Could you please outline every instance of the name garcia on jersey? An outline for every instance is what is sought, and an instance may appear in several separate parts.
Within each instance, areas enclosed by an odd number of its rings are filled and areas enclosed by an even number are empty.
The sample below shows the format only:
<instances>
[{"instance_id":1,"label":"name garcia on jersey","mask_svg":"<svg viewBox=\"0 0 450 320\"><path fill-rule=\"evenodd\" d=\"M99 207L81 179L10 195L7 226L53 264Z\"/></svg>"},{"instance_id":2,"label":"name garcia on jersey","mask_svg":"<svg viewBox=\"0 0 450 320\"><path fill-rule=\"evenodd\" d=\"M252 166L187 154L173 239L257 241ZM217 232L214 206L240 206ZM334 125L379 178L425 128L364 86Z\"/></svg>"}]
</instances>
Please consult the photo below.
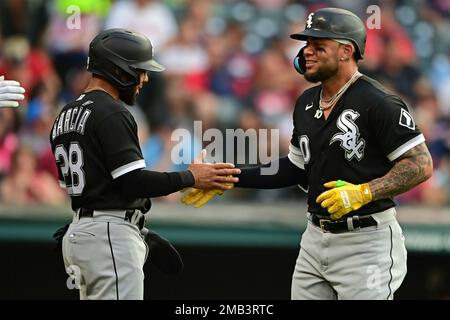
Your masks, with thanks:
<instances>
[{"instance_id":1,"label":"name garcia on jersey","mask_svg":"<svg viewBox=\"0 0 450 320\"><path fill-rule=\"evenodd\" d=\"M59 116L55 121L52 130L52 140L59 136L63 134L72 132L76 132L80 134L84 134L86 123L91 113L91 110L83 108L83 106L79 106L70 108L62 112Z\"/></svg>"}]
</instances>

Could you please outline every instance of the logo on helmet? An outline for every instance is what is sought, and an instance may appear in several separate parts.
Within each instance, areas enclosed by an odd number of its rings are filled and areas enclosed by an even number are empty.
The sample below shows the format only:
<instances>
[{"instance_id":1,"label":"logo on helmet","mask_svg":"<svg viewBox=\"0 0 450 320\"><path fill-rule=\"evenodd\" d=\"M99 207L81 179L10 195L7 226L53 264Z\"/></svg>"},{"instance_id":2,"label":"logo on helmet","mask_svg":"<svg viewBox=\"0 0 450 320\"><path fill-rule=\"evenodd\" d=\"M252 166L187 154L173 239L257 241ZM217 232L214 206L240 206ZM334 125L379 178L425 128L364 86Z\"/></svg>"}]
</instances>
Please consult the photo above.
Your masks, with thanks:
<instances>
[{"instance_id":1,"label":"logo on helmet","mask_svg":"<svg viewBox=\"0 0 450 320\"><path fill-rule=\"evenodd\" d=\"M312 22L312 18L314 14L315 13L310 13L307 20L306 24L306 28L311 28Z\"/></svg>"}]
</instances>

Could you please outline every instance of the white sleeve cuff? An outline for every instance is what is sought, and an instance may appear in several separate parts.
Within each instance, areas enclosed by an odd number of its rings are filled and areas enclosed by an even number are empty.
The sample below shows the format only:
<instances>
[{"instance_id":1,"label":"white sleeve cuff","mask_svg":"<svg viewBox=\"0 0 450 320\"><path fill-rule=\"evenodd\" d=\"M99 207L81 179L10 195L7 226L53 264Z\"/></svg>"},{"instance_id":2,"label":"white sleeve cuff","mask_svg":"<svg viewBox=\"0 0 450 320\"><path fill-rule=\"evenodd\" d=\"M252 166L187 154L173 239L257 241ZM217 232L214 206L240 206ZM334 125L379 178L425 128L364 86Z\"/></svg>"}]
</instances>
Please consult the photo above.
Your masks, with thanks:
<instances>
[{"instance_id":1,"label":"white sleeve cuff","mask_svg":"<svg viewBox=\"0 0 450 320\"><path fill-rule=\"evenodd\" d=\"M115 179L127 173L135 170L144 168L146 167L145 160L141 159L143 160L139 160L129 163L118 168L117 168L111 172L113 179Z\"/></svg>"},{"instance_id":2,"label":"white sleeve cuff","mask_svg":"<svg viewBox=\"0 0 450 320\"><path fill-rule=\"evenodd\" d=\"M300 149L291 144L290 144L289 148L289 152L288 157L291 162L299 168L303 170L305 169L303 156Z\"/></svg>"},{"instance_id":3,"label":"white sleeve cuff","mask_svg":"<svg viewBox=\"0 0 450 320\"><path fill-rule=\"evenodd\" d=\"M389 154L387 156L390 161L394 161L395 160L408 151L423 142L425 142L425 139L422 133L402 145Z\"/></svg>"}]
</instances>

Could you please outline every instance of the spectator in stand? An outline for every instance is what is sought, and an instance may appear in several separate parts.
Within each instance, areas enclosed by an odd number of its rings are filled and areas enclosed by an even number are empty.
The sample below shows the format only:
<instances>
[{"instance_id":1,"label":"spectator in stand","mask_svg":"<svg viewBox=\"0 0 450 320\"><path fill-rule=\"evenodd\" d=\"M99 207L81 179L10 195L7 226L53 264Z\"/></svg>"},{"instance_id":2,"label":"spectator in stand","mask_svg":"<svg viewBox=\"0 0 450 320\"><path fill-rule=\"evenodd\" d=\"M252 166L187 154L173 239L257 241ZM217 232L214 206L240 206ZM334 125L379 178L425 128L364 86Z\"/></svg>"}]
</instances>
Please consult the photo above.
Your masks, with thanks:
<instances>
[{"instance_id":1,"label":"spectator in stand","mask_svg":"<svg viewBox=\"0 0 450 320\"><path fill-rule=\"evenodd\" d=\"M182 20L180 27L180 32L163 51L162 49L160 59L162 64L166 65L166 72L169 78L180 77L184 80L184 85L191 93L195 93L203 91L207 89L207 71L209 67L209 58L206 50L200 41L200 30L195 22L191 20Z\"/></svg>"},{"instance_id":2,"label":"spectator in stand","mask_svg":"<svg viewBox=\"0 0 450 320\"><path fill-rule=\"evenodd\" d=\"M55 206L63 205L67 203L67 197L65 191L59 187L59 185L51 175L45 172L37 172L36 168L37 162L36 156L31 147L22 144L14 153L12 157L12 164L10 172L0 184L0 198L3 203L18 205L32 205L41 204Z\"/></svg>"},{"instance_id":3,"label":"spectator in stand","mask_svg":"<svg viewBox=\"0 0 450 320\"><path fill-rule=\"evenodd\" d=\"M250 95L255 75L256 67L256 59L242 49L242 44L245 33L242 25L236 22L231 22L227 27L223 33L214 37L209 37L207 44L208 52L210 59L210 68L209 72L210 90L215 93L221 96L226 96L233 97L243 103L246 102Z\"/></svg>"},{"instance_id":4,"label":"spectator in stand","mask_svg":"<svg viewBox=\"0 0 450 320\"><path fill-rule=\"evenodd\" d=\"M32 147L37 159L37 170L47 172L54 178L56 183L58 180L57 169L54 158L48 138L48 135L51 130L54 120L57 114L57 101L51 89L47 87L45 83L40 83L36 88L32 94L33 97L30 101L26 110L24 118L24 124L20 131L20 136L21 142Z\"/></svg>"},{"instance_id":5,"label":"spectator in stand","mask_svg":"<svg viewBox=\"0 0 450 320\"><path fill-rule=\"evenodd\" d=\"M60 88L60 82L54 70L51 60L44 50L37 48L30 48L30 44L26 38L19 36L16 36L5 39L2 50L3 54L0 60L0 74L5 76L8 79L13 79L19 82L26 89L25 97L28 98L35 87L41 82L45 83L51 89L54 96L58 95Z\"/></svg>"},{"instance_id":6,"label":"spectator in stand","mask_svg":"<svg viewBox=\"0 0 450 320\"><path fill-rule=\"evenodd\" d=\"M18 117L18 113L11 108L0 108L0 180L7 174L9 173L11 166L11 161L12 155L16 149L18 144L18 140L16 132L18 128L19 124Z\"/></svg>"},{"instance_id":7,"label":"spectator in stand","mask_svg":"<svg viewBox=\"0 0 450 320\"><path fill-rule=\"evenodd\" d=\"M121 0L114 3L109 13L104 27L105 29L114 28L124 28L142 33L152 40L153 45L160 50L176 35L178 30L177 23L173 14L164 2L159 0Z\"/></svg>"},{"instance_id":8,"label":"spectator in stand","mask_svg":"<svg viewBox=\"0 0 450 320\"><path fill-rule=\"evenodd\" d=\"M73 98L70 88L75 83L80 83L73 79L78 75L78 70L86 68L87 53L87 49L91 40L100 32L103 21L110 7L110 0L55 0L51 9L49 23L46 38L46 45L51 53L58 74L63 84L62 98L67 101ZM78 15L72 8L79 8ZM83 83L79 85L84 88Z\"/></svg>"}]
</instances>

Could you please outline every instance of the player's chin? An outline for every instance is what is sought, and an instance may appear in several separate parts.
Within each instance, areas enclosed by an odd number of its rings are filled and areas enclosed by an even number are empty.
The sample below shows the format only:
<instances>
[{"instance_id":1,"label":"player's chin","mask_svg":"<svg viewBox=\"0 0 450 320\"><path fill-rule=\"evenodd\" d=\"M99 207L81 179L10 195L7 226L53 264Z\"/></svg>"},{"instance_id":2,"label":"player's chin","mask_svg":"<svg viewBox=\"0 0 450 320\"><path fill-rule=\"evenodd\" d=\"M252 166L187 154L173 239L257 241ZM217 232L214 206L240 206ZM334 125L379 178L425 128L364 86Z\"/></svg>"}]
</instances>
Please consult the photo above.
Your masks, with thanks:
<instances>
[{"instance_id":1,"label":"player's chin","mask_svg":"<svg viewBox=\"0 0 450 320\"><path fill-rule=\"evenodd\" d=\"M305 79L310 82L315 83L321 81L321 78L318 72L316 71L311 70L307 70L304 74Z\"/></svg>"}]
</instances>

